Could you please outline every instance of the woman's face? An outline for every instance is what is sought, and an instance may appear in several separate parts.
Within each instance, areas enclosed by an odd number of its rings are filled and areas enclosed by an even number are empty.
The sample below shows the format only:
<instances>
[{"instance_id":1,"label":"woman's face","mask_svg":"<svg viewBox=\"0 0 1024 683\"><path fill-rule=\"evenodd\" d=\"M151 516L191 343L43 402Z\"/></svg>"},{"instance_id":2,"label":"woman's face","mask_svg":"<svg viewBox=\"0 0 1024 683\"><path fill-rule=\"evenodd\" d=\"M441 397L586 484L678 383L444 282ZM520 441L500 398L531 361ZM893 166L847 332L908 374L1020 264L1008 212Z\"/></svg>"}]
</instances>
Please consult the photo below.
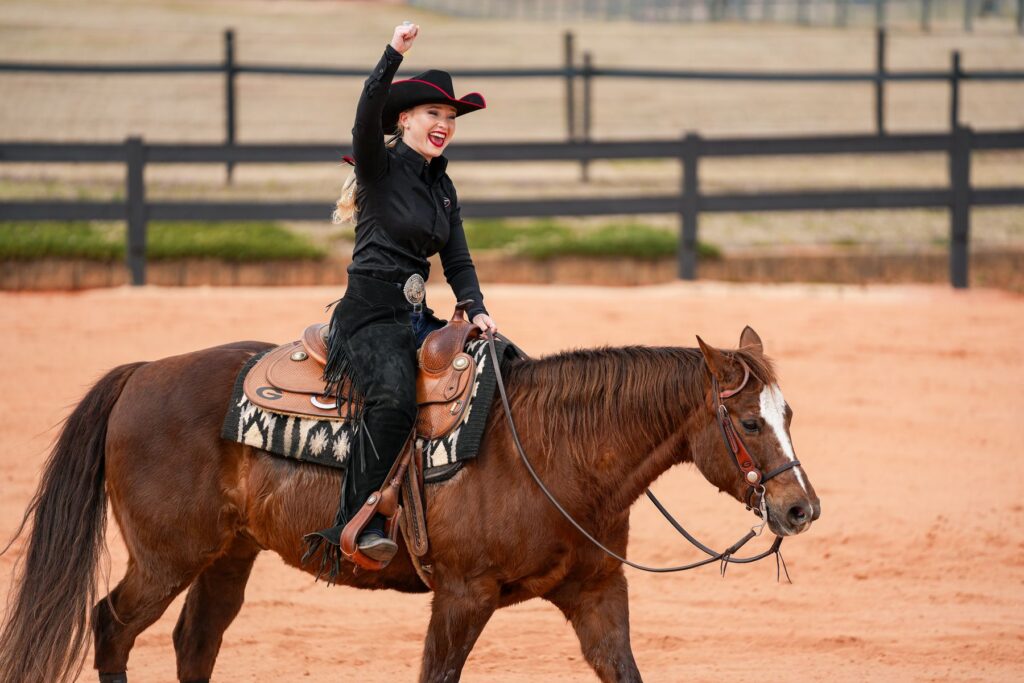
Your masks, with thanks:
<instances>
[{"instance_id":1,"label":"woman's face","mask_svg":"<svg viewBox=\"0 0 1024 683\"><path fill-rule=\"evenodd\" d=\"M411 148L417 151L428 161L441 155L454 136L456 125L456 111L454 107L446 104L431 104L427 103L404 111L399 116L399 122L403 129L403 141Z\"/></svg>"}]
</instances>

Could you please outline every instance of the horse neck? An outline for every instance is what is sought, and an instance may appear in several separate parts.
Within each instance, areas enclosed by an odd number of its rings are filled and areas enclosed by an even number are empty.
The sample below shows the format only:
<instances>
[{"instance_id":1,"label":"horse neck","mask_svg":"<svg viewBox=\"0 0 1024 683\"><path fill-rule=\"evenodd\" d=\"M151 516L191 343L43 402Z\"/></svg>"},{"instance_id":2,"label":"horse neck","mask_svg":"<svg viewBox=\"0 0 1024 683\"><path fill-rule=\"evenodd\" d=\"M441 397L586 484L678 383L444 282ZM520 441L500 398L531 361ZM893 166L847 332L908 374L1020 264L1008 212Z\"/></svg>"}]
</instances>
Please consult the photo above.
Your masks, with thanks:
<instances>
[{"instance_id":1,"label":"horse neck","mask_svg":"<svg viewBox=\"0 0 1024 683\"><path fill-rule=\"evenodd\" d=\"M689 438L711 418L703 403L708 381L699 354L690 349L634 347L567 353L533 362L533 368L520 368L515 399L517 422L524 416L530 424L520 431L528 436L527 454L537 453L540 464L571 497L574 488L581 490L577 500L590 501L606 510L626 509L645 488L672 465L691 459Z\"/></svg>"}]
</instances>

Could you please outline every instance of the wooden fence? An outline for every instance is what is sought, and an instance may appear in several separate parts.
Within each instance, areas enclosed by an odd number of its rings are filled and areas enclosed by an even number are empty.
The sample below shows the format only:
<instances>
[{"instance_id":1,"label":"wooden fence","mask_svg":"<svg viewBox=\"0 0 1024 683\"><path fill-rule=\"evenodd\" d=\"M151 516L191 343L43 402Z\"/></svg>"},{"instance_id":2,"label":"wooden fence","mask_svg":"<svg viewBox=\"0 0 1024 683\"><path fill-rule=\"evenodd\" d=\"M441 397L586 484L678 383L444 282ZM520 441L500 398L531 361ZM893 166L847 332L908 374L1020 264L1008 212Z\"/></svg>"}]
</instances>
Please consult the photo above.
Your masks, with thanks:
<instances>
[{"instance_id":1,"label":"wooden fence","mask_svg":"<svg viewBox=\"0 0 1024 683\"><path fill-rule=\"evenodd\" d=\"M971 206L1024 205L1024 186L972 188L970 179L971 153L976 150L1024 150L1024 131L977 133L960 125L949 134L854 135L809 137L707 138L691 133L677 139L613 142L572 142L493 144L462 144L446 152L450 159L470 162L565 161L585 162L600 159L678 159L683 171L679 191L668 195L577 198L474 200L463 205L464 218L627 215L676 213L680 218L678 273L684 280L697 278L698 221L700 213L867 209L945 208L950 216L949 280L955 288L967 287ZM0 162L98 162L126 164L126 196L124 201L0 201L0 221L49 220L123 220L127 222L127 260L134 284L145 284L147 221L152 220L327 220L333 202L237 202L147 201L144 170L148 164L209 163L333 163L349 149L334 145L268 145L148 144L135 136L120 144L0 143ZM750 193L706 194L700 190L699 173L701 159L717 157L927 153L946 152L949 163L948 185L934 188L889 188L777 191Z\"/></svg>"},{"instance_id":2,"label":"wooden fence","mask_svg":"<svg viewBox=\"0 0 1024 683\"><path fill-rule=\"evenodd\" d=\"M563 64L546 68L453 69L450 73L459 78L498 78L563 79L566 140L572 142L590 142L594 115L592 82L600 78L749 83L837 83L857 85L871 84L874 92L873 121L876 135L886 135L885 108L885 89L888 82L928 82L948 84L950 132L960 124L961 84L966 81L987 82L1024 82L1024 70L994 69L967 70L962 67L959 52L952 52L949 69L890 70L887 65L887 34L883 28L876 32L874 69L867 71L811 71L789 72L623 68L600 66L589 51L577 60L574 35L569 31L564 35ZM287 77L366 77L367 67L343 67L278 65L269 64L249 65L239 63L235 55L235 33L228 29L223 36L224 59L218 63L70 64L30 62L0 62L0 72L18 72L75 75L88 74L108 74L161 75L191 73L218 75L224 80L224 143L230 146L238 142L237 113L238 109L237 80L242 74L257 74ZM584 161L581 165L584 181L588 177ZM227 162L229 181L233 162Z\"/></svg>"}]
</instances>

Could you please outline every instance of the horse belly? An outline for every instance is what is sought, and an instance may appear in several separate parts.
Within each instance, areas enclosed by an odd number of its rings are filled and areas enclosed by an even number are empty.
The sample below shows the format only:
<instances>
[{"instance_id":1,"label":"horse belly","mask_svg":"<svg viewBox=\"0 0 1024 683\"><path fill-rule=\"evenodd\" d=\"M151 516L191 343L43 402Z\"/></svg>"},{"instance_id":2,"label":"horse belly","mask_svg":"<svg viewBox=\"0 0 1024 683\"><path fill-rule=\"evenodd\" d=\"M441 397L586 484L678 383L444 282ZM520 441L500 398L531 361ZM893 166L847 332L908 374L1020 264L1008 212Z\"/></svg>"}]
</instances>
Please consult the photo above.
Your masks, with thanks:
<instances>
[{"instance_id":1,"label":"horse belly","mask_svg":"<svg viewBox=\"0 0 1024 683\"><path fill-rule=\"evenodd\" d=\"M320 555L316 555L305 562L301 561L305 552L304 535L332 525L339 501L342 471L318 465L287 460L247 447L247 499L245 507L245 532L263 547L279 554L286 563L315 576L321 571ZM426 588L415 573L403 541L399 539L399 553L385 569L379 572L354 572L355 565L347 561L341 561L339 574L331 579L334 583L364 588L389 588L405 592L426 592Z\"/></svg>"}]
</instances>

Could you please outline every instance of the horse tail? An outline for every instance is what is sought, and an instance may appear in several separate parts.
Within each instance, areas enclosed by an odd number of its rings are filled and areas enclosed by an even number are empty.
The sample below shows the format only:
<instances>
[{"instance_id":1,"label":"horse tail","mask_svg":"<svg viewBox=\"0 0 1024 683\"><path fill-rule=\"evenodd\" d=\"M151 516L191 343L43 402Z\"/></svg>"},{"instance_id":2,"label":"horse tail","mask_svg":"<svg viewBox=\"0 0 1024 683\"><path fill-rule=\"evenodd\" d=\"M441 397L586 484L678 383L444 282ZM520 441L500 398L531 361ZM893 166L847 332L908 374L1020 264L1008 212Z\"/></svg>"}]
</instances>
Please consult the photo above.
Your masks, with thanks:
<instances>
[{"instance_id":1,"label":"horse tail","mask_svg":"<svg viewBox=\"0 0 1024 683\"><path fill-rule=\"evenodd\" d=\"M16 577L8 600L6 617L0 632L0 681L66 683L80 673L86 653L90 613L96 594L96 572L99 558L105 547L106 497L104 482L105 447L108 418L129 377L143 362L117 366L95 384L67 418L45 466L40 484L26 511L17 533L0 553L6 552L21 534L31 516L32 522L27 548L16 565Z\"/></svg>"}]
</instances>

